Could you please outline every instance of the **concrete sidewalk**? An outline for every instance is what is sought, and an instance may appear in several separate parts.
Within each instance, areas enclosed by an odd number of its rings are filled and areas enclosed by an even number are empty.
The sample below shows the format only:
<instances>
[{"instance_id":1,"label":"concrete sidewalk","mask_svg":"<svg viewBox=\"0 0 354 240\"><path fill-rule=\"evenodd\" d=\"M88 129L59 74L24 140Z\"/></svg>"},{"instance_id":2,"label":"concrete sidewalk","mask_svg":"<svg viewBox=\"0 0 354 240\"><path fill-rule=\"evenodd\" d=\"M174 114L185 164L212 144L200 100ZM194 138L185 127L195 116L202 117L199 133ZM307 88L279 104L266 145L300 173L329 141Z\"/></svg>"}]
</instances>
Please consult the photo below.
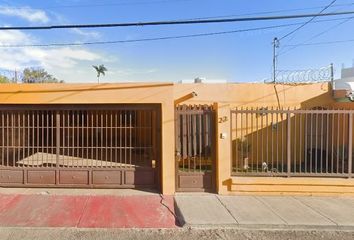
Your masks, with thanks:
<instances>
[{"instance_id":1,"label":"concrete sidewalk","mask_svg":"<svg viewBox=\"0 0 354 240\"><path fill-rule=\"evenodd\" d=\"M26 227L33 228L69 228L82 229L103 228L107 229L116 228L152 228L156 229L163 228L171 228L175 229L179 226L188 226L200 228L239 229L286 229L291 230L298 229L333 230L337 231L346 230L354 232L354 198L346 197L312 197L270 196L221 196L213 194L206 194L186 193L173 196L162 196L156 193L133 190L59 189L12 189L0 188L0 228Z\"/></svg>"},{"instance_id":2,"label":"concrete sidewalk","mask_svg":"<svg viewBox=\"0 0 354 240\"><path fill-rule=\"evenodd\" d=\"M175 220L173 196L164 196L157 194L148 194L136 195L132 192L121 195L107 195L102 190L101 195L91 194L88 190L86 195L68 194L64 194L60 191L49 190L39 194L20 194L16 193L8 194L0 193L0 230L6 228L22 227L31 228L75 228L79 229L104 228L108 229L113 228L177 228Z\"/></svg>"},{"instance_id":3,"label":"concrete sidewalk","mask_svg":"<svg viewBox=\"0 0 354 240\"><path fill-rule=\"evenodd\" d=\"M293 229L317 229L354 230L354 198L344 197L302 197L280 196L221 196L210 194L177 194L175 197L176 212L180 223L185 226L200 227L222 227L252 228Z\"/></svg>"}]
</instances>

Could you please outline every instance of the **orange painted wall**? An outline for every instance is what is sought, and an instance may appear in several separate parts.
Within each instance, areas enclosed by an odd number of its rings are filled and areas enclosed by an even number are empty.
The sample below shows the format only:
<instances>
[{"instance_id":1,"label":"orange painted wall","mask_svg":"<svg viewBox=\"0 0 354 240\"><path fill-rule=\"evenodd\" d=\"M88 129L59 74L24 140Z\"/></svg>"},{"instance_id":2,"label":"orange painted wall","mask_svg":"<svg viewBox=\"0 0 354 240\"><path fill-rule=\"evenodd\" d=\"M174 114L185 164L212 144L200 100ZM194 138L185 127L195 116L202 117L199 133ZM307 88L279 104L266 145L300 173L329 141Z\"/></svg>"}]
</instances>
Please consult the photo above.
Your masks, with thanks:
<instances>
[{"instance_id":1,"label":"orange painted wall","mask_svg":"<svg viewBox=\"0 0 354 240\"><path fill-rule=\"evenodd\" d=\"M298 107L308 108L316 106L330 105L334 103L327 83L314 84L310 85L279 85L256 83L245 83L241 84L180 84L174 85L174 89L175 99L180 98L194 91L199 95L185 102L188 104L207 104L211 102L217 102L221 104L230 104L231 107L260 107L264 106L273 107Z\"/></svg>"},{"instance_id":2,"label":"orange painted wall","mask_svg":"<svg viewBox=\"0 0 354 240\"><path fill-rule=\"evenodd\" d=\"M237 107L259 107L263 106L274 107L288 107L309 108L319 106L325 106L329 107L335 104L332 98L327 84L321 84L290 86L256 83L230 84L183 84L161 83L123 83L119 84L0 84L0 104L72 104L139 103L161 103L162 115L162 192L170 195L175 192L175 169L174 146L174 101L179 100L185 100L180 104L215 104L219 118L225 116L230 117L230 109ZM230 163L231 155L229 139L219 139L218 134L222 132L229 134L231 131L229 122L218 123L216 141L217 151L217 179L218 184L217 188L219 193L227 193L227 181L230 177L231 168ZM189 98L192 92L196 92L197 96Z\"/></svg>"},{"instance_id":3,"label":"orange painted wall","mask_svg":"<svg viewBox=\"0 0 354 240\"><path fill-rule=\"evenodd\" d=\"M194 91L198 95L182 103L189 104L208 104L214 102L221 104L230 104L231 107L255 107L259 106L278 107L313 107L311 106L336 105L333 101L327 84L300 85L296 86L279 85L256 83L232 84L183 84L161 83L123 83L119 84L1 84L0 93L0 102L11 104L35 104L96 103L145 103L168 102L184 97Z\"/></svg>"}]
</instances>

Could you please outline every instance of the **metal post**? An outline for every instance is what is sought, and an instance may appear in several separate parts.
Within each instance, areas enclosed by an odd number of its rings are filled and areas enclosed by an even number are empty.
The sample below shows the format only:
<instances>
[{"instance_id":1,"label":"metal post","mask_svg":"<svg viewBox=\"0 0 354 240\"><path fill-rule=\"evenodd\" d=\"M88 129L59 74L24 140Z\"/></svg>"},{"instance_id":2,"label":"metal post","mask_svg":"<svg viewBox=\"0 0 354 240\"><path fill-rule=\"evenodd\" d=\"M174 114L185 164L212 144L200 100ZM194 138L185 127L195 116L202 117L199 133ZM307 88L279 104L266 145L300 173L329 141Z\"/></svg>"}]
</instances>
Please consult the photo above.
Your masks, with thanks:
<instances>
[{"instance_id":1,"label":"metal post","mask_svg":"<svg viewBox=\"0 0 354 240\"><path fill-rule=\"evenodd\" d=\"M330 65L330 78L331 84L332 96L334 96L334 67L332 62Z\"/></svg>"},{"instance_id":2,"label":"metal post","mask_svg":"<svg viewBox=\"0 0 354 240\"><path fill-rule=\"evenodd\" d=\"M55 147L56 147L55 151L56 155L56 160L55 169L56 167L55 181L58 186L59 182L59 170L60 162L59 164L60 158L60 142L61 138L60 133L61 132L60 129L61 124L60 120L61 120L59 111L53 111L53 117L55 116L56 119L55 124L55 129L56 133L55 134L56 138L55 142L56 141ZM64 132L64 127L63 130ZM63 139L65 139L64 137Z\"/></svg>"},{"instance_id":3,"label":"metal post","mask_svg":"<svg viewBox=\"0 0 354 240\"><path fill-rule=\"evenodd\" d=\"M60 166L59 165L60 149L60 113L58 110L56 113L55 111L56 121L56 127L55 125L56 131L56 167Z\"/></svg>"},{"instance_id":4,"label":"metal post","mask_svg":"<svg viewBox=\"0 0 354 240\"><path fill-rule=\"evenodd\" d=\"M18 83L17 70L15 68L15 72L14 81L16 83Z\"/></svg>"},{"instance_id":5,"label":"metal post","mask_svg":"<svg viewBox=\"0 0 354 240\"><path fill-rule=\"evenodd\" d=\"M273 41L273 77L272 75L273 79L273 83L277 82L276 81L276 67L277 59L276 48L280 47L279 46L279 41L277 37L275 37Z\"/></svg>"},{"instance_id":6,"label":"metal post","mask_svg":"<svg viewBox=\"0 0 354 240\"><path fill-rule=\"evenodd\" d=\"M287 115L287 176L290 177L291 171L291 135L291 119L290 112L288 112Z\"/></svg>"},{"instance_id":7,"label":"metal post","mask_svg":"<svg viewBox=\"0 0 354 240\"><path fill-rule=\"evenodd\" d=\"M349 136L348 145L348 177L351 178L352 176L352 149L353 127L353 115L351 112L349 115L349 128L348 132Z\"/></svg>"}]
</instances>

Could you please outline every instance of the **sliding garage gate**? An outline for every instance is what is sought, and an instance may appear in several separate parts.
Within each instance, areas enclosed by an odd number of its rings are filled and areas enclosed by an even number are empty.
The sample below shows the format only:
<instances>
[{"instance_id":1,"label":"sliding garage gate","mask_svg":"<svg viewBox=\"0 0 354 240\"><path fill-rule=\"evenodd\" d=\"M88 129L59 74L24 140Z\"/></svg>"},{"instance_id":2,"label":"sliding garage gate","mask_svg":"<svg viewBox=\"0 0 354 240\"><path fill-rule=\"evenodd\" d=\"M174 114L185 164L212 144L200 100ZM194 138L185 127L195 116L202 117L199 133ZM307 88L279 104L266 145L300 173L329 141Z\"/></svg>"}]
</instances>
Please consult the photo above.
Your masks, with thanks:
<instances>
[{"instance_id":1,"label":"sliding garage gate","mask_svg":"<svg viewBox=\"0 0 354 240\"><path fill-rule=\"evenodd\" d=\"M61 187L150 188L157 188L159 183L160 155L160 105L142 105L42 105L0 106L0 186Z\"/></svg>"}]
</instances>

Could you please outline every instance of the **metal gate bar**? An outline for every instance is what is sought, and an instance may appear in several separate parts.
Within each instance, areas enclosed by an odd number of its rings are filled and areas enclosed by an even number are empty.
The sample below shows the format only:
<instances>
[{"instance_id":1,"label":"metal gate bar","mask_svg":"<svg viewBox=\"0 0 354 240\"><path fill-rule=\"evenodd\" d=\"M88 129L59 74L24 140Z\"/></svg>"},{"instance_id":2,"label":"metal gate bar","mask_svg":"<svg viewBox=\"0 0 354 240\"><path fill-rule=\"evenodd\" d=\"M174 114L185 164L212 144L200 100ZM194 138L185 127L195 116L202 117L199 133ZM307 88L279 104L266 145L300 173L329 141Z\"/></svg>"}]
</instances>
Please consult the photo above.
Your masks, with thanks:
<instances>
[{"instance_id":1,"label":"metal gate bar","mask_svg":"<svg viewBox=\"0 0 354 240\"><path fill-rule=\"evenodd\" d=\"M25 183L27 178L35 177L40 174L38 181L42 184L60 184L60 178L64 183L68 173L73 180L71 184L76 184L79 180L74 180L81 177L83 182L94 185L94 176L103 173L108 175L103 177L111 184L133 186L138 182L143 185L157 182L157 174L155 170L158 166L160 149L156 140L160 120L156 116L159 106L128 105L114 106L106 105L98 107L86 106L70 106L58 105L54 111L52 106L34 106L29 107L23 106L0 106L0 184ZM117 175L112 175L108 172L94 173L97 169L116 170ZM133 171L142 171L141 177L137 177ZM14 176L19 179L13 181ZM50 179L46 183L45 179Z\"/></svg>"},{"instance_id":2,"label":"metal gate bar","mask_svg":"<svg viewBox=\"0 0 354 240\"><path fill-rule=\"evenodd\" d=\"M354 111L350 110L335 110L317 109L307 110L275 109L260 108L256 109L237 109L231 110L232 146L232 175L301 176L351 177L353 170L352 158L353 118Z\"/></svg>"},{"instance_id":3,"label":"metal gate bar","mask_svg":"<svg viewBox=\"0 0 354 240\"><path fill-rule=\"evenodd\" d=\"M211 122L213 121L213 112L212 107L207 105L203 106L189 106L184 105L176 107L176 154L179 164L179 171L186 172L204 172L211 171L212 165L212 136L211 132L213 131Z\"/></svg>"},{"instance_id":4,"label":"metal gate bar","mask_svg":"<svg viewBox=\"0 0 354 240\"><path fill-rule=\"evenodd\" d=\"M152 135L152 126L144 125L152 115L150 111L139 110L142 122L138 123L136 118L138 111L117 111L119 112L105 111L86 112L81 111L28 111L24 112L20 111L12 111L0 112L1 120L1 165L8 167L13 166L20 167L49 167L59 165L65 167L129 167L137 165L148 166L152 163L147 159L154 159L152 156L152 139L144 135ZM112 151L116 151L116 154L124 157L116 158ZM118 145L116 139L121 140ZM26 122L23 116L27 116ZM120 130L120 136L116 133ZM55 118L58 113L59 118ZM120 120L116 119L119 115Z\"/></svg>"}]
</instances>

